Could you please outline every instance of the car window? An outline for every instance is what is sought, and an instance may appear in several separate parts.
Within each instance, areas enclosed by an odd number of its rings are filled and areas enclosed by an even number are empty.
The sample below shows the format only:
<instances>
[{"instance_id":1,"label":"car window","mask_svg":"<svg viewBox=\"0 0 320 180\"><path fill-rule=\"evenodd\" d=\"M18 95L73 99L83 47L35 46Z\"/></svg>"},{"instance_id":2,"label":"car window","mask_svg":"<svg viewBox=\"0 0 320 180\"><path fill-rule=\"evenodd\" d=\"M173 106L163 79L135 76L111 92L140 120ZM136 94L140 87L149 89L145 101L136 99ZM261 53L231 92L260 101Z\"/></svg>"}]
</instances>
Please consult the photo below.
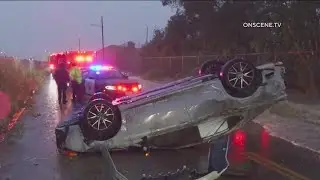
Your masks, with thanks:
<instances>
[{"instance_id":1,"label":"car window","mask_svg":"<svg viewBox=\"0 0 320 180\"><path fill-rule=\"evenodd\" d=\"M108 70L106 71L90 71L88 76L90 77L88 78L99 79L111 79L122 78L124 77L122 73L116 70Z\"/></svg>"}]
</instances>

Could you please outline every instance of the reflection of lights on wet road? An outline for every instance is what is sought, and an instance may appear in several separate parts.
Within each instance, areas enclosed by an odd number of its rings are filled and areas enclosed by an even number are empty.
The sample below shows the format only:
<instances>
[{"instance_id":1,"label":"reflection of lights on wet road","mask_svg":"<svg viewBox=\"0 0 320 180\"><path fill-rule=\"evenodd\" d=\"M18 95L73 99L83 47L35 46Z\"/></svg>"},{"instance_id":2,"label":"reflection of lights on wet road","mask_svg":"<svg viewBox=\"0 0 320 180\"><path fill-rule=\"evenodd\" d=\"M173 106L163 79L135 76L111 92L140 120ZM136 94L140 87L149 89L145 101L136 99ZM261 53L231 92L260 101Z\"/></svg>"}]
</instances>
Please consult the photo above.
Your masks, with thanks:
<instances>
[{"instance_id":1,"label":"reflection of lights on wet road","mask_svg":"<svg viewBox=\"0 0 320 180\"><path fill-rule=\"evenodd\" d=\"M57 86L55 80L51 77L49 81L48 91L48 95L50 98L51 99L56 101L58 99L57 90Z\"/></svg>"},{"instance_id":2,"label":"reflection of lights on wet road","mask_svg":"<svg viewBox=\"0 0 320 180\"><path fill-rule=\"evenodd\" d=\"M236 131L233 137L233 141L235 145L236 144L237 146L241 147L245 146L246 136L245 132L240 130Z\"/></svg>"},{"instance_id":3,"label":"reflection of lights on wet road","mask_svg":"<svg viewBox=\"0 0 320 180\"><path fill-rule=\"evenodd\" d=\"M247 138L246 133L242 130L236 130L231 136L231 150L229 156L232 162L233 160L235 164L236 163L241 163L245 161L246 159L246 157L244 156Z\"/></svg>"},{"instance_id":4,"label":"reflection of lights on wet road","mask_svg":"<svg viewBox=\"0 0 320 180\"><path fill-rule=\"evenodd\" d=\"M55 126L60 120L60 114L57 107L58 105L59 107L58 103L58 99L57 86L55 81L52 76L49 80L49 83L46 95L46 104L48 104L48 111L50 112L50 116L52 116L55 120L54 124L51 125Z\"/></svg>"},{"instance_id":5,"label":"reflection of lights on wet road","mask_svg":"<svg viewBox=\"0 0 320 180\"><path fill-rule=\"evenodd\" d=\"M268 157L270 149L270 136L268 132L264 129L261 132L261 138L260 136L261 140L260 138L261 143L260 148L261 153L264 157Z\"/></svg>"},{"instance_id":6,"label":"reflection of lights on wet road","mask_svg":"<svg viewBox=\"0 0 320 180\"><path fill-rule=\"evenodd\" d=\"M10 97L5 93L0 91L0 120L4 119L9 114L11 110L11 106Z\"/></svg>"}]
</instances>

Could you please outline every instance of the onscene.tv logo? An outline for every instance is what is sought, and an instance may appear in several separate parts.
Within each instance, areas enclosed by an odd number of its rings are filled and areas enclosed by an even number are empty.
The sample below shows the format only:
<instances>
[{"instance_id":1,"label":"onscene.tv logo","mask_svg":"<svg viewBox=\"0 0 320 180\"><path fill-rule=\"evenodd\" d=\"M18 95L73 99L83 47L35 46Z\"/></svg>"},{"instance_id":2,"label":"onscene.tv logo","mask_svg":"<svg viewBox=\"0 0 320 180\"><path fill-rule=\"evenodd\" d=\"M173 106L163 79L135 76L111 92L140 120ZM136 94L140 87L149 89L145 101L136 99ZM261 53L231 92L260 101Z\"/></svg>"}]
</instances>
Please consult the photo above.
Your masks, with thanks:
<instances>
[{"instance_id":1,"label":"onscene.tv logo","mask_svg":"<svg viewBox=\"0 0 320 180\"><path fill-rule=\"evenodd\" d=\"M283 23L275 22L244 22L243 25L244 28L280 28L282 24Z\"/></svg>"}]
</instances>

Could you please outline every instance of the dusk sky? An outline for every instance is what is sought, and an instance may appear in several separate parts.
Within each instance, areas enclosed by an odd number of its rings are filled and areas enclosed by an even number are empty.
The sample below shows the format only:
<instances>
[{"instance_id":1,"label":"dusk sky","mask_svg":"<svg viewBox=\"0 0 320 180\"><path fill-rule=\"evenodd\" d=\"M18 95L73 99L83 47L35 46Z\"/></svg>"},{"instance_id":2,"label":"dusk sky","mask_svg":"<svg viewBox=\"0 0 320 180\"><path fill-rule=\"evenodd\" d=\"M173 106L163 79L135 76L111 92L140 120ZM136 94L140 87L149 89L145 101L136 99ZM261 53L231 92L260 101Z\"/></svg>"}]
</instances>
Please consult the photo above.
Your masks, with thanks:
<instances>
[{"instance_id":1,"label":"dusk sky","mask_svg":"<svg viewBox=\"0 0 320 180\"><path fill-rule=\"evenodd\" d=\"M101 48L101 29L90 24L99 24L101 15L104 17L105 31L104 29L106 46L112 44L121 44L130 40L135 42L138 45L145 42L146 36L146 26L149 26L149 39L152 38L154 27L164 28L168 19L175 11L168 7L163 7L160 1L77 1L55 1L49 2L33 1L19 2L15 1L11 2L6 2L0 2L0 51L4 51L9 55L21 57L44 57L46 50L53 52L61 51L78 48L78 37L80 37L82 49L95 50Z\"/></svg>"}]
</instances>

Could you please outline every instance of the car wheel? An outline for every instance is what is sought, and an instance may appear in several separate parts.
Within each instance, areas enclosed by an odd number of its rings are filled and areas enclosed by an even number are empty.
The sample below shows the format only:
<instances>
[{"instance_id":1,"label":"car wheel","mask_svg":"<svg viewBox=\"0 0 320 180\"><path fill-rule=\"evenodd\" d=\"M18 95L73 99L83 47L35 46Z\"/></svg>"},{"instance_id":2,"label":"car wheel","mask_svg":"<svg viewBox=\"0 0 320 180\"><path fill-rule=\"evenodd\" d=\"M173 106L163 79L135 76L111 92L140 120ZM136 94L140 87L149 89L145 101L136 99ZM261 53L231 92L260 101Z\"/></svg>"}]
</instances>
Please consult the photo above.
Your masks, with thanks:
<instances>
[{"instance_id":1,"label":"car wheel","mask_svg":"<svg viewBox=\"0 0 320 180\"><path fill-rule=\"evenodd\" d=\"M80 126L82 130L82 132L86 140L93 140L102 141L107 140L115 136L119 131L121 127L122 123L121 116L120 112L118 108L107 101L103 99L98 99L91 101L84 110L84 116L82 121L81 122Z\"/></svg>"},{"instance_id":2,"label":"car wheel","mask_svg":"<svg viewBox=\"0 0 320 180\"><path fill-rule=\"evenodd\" d=\"M97 99L103 99L111 103L112 101L112 99L106 94L102 92L98 92L96 93L90 98L89 102L90 102Z\"/></svg>"},{"instance_id":3,"label":"car wheel","mask_svg":"<svg viewBox=\"0 0 320 180\"><path fill-rule=\"evenodd\" d=\"M202 64L202 65L199 71L199 75L204 75L213 74L218 75L221 69L224 64L225 63L217 60L209 60Z\"/></svg>"},{"instance_id":4,"label":"car wheel","mask_svg":"<svg viewBox=\"0 0 320 180\"><path fill-rule=\"evenodd\" d=\"M228 61L222 68L220 74L219 72L219 77L225 89L231 96L241 98L247 97L252 95L258 88L261 85L262 81L262 75L260 71L251 63L245 60L241 59L233 59L235 60Z\"/></svg>"}]
</instances>

